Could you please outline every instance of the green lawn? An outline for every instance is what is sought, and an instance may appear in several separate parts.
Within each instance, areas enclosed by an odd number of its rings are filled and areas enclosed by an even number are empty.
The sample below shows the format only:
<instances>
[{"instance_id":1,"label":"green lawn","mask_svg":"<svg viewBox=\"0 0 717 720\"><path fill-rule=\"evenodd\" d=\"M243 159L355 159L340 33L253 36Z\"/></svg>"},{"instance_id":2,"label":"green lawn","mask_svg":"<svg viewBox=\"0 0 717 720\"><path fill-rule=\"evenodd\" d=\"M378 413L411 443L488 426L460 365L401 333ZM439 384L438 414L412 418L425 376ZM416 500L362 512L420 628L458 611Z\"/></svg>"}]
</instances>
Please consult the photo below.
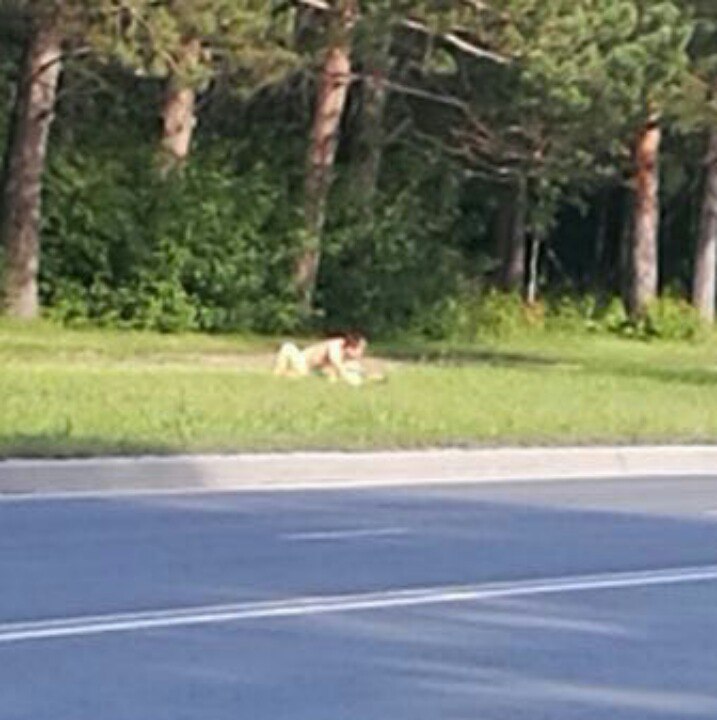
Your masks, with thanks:
<instances>
[{"instance_id":1,"label":"green lawn","mask_svg":"<svg viewBox=\"0 0 717 720\"><path fill-rule=\"evenodd\" d=\"M641 342L583 335L571 337L543 336L516 341L461 347L398 344L374 347L375 361L388 372L389 382L357 388L330 384L319 379L291 380L273 378L269 371L276 340L252 337L169 336L101 331L67 331L48 326L26 327L0 323L0 456L34 456L140 452L225 451L312 448L384 448L459 445L546 444L617 442L709 442L717 440L717 345L712 341L697 345Z\"/></svg>"}]
</instances>

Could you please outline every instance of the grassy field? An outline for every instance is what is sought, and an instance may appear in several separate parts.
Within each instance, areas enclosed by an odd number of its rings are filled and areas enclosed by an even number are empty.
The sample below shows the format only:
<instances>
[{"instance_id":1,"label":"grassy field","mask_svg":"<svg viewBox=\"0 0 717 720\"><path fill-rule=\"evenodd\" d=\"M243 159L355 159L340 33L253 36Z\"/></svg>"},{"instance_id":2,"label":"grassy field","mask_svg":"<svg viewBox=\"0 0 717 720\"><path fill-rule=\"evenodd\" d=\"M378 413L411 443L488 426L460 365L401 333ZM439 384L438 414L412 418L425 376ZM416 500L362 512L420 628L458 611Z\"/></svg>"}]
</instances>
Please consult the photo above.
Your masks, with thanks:
<instances>
[{"instance_id":1,"label":"grassy field","mask_svg":"<svg viewBox=\"0 0 717 720\"><path fill-rule=\"evenodd\" d=\"M388 373L388 382L359 388L330 384L317 378L302 380L275 379L270 372L271 356L278 340L252 337L169 336L101 331L67 331L48 326L25 327L2 322L0 326L0 456L54 456L110 453L224 451L312 448L385 448L459 445L623 443L636 442L711 442L717 439L717 345L712 341L697 345L637 342L602 336L545 336L465 347L412 344L383 345L373 348L373 364Z\"/></svg>"}]
</instances>

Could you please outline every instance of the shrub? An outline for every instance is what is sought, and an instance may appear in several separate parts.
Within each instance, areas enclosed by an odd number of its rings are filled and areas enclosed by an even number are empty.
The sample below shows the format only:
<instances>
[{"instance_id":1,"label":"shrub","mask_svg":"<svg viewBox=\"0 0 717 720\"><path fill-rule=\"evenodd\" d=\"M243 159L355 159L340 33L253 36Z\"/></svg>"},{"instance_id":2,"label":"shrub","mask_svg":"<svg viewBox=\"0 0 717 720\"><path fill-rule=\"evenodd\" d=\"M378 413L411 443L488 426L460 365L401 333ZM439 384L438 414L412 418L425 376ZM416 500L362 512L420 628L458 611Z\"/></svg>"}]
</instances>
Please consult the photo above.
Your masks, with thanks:
<instances>
[{"instance_id":1,"label":"shrub","mask_svg":"<svg viewBox=\"0 0 717 720\"><path fill-rule=\"evenodd\" d=\"M419 317L414 325L414 331L431 339L472 342L482 337L499 338L511 337L544 329L545 325L545 307L540 303L526 305L518 293L504 293L492 288L482 292L478 287L465 288L458 294L442 299Z\"/></svg>"},{"instance_id":2,"label":"shrub","mask_svg":"<svg viewBox=\"0 0 717 720\"><path fill-rule=\"evenodd\" d=\"M106 155L63 154L53 159L47 186L41 290L50 315L66 323L94 323L169 331L197 329L210 331L247 330L279 331L292 327L296 314L288 280L298 235L298 223L291 213L281 181L260 165L240 175L220 153L204 152L180 174L164 182L154 173L151 153L140 149L122 161Z\"/></svg>"},{"instance_id":3,"label":"shrub","mask_svg":"<svg viewBox=\"0 0 717 720\"><path fill-rule=\"evenodd\" d=\"M596 332L601 330L600 309L597 299L591 295L575 297L568 295L561 295L549 299L546 314L546 329L563 333Z\"/></svg>"},{"instance_id":4,"label":"shrub","mask_svg":"<svg viewBox=\"0 0 717 720\"><path fill-rule=\"evenodd\" d=\"M324 311L323 323L330 327L358 327L375 334L384 335L414 327L418 317L456 291L462 271L458 254L449 244L451 216L430 217L420 205L420 200L407 193L393 198L383 198L370 219L350 211L345 211L327 228L318 291L318 304Z\"/></svg>"},{"instance_id":5,"label":"shrub","mask_svg":"<svg viewBox=\"0 0 717 720\"><path fill-rule=\"evenodd\" d=\"M510 337L530 331L539 330L545 328L545 309L541 302L530 305L526 305L518 293L506 293L491 289L485 295L479 306L479 311L477 317L476 335L485 335L495 337Z\"/></svg>"},{"instance_id":6,"label":"shrub","mask_svg":"<svg viewBox=\"0 0 717 720\"><path fill-rule=\"evenodd\" d=\"M682 341L697 341L705 339L711 329L701 318L697 310L675 291L667 290L663 295L651 303L642 319L634 321L629 318L621 301L614 297L600 316L600 325L605 330L626 337L644 340L658 339Z\"/></svg>"},{"instance_id":7,"label":"shrub","mask_svg":"<svg viewBox=\"0 0 717 720\"><path fill-rule=\"evenodd\" d=\"M645 319L638 324L638 331L640 335L647 337L656 337L667 340L688 340L693 341L703 339L708 329L706 325L695 308L674 292L668 291L649 306Z\"/></svg>"}]
</instances>

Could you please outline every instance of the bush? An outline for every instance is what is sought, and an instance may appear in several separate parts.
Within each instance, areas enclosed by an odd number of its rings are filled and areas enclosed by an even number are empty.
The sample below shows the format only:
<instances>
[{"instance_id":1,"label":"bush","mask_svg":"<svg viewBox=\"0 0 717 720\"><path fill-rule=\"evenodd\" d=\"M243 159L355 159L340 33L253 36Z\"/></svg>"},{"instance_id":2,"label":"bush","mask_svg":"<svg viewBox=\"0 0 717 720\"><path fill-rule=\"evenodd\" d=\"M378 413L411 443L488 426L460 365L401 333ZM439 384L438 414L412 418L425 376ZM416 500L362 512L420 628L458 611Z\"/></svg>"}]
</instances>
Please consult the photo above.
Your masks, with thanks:
<instances>
[{"instance_id":1,"label":"bush","mask_svg":"<svg viewBox=\"0 0 717 720\"><path fill-rule=\"evenodd\" d=\"M412 327L413 332L428 339L472 342L482 337L507 338L538 331L566 333L612 333L643 340L656 339L683 341L696 341L705 338L710 330L696 311L686 300L670 292L653 303L642 321L636 323L630 322L620 298L613 298L603 305L592 295L574 297L563 295L532 305L526 305L518 293L508 294L492 289L482 292L475 287L444 298L416 317Z\"/></svg>"},{"instance_id":2,"label":"bush","mask_svg":"<svg viewBox=\"0 0 717 720\"><path fill-rule=\"evenodd\" d=\"M487 335L495 337L506 337L513 336L527 332L544 329L545 325L545 307L540 301L531 305L524 302L518 293L505 293L492 289L484 297L477 319L478 324L477 335Z\"/></svg>"},{"instance_id":3,"label":"bush","mask_svg":"<svg viewBox=\"0 0 717 720\"><path fill-rule=\"evenodd\" d=\"M464 288L461 293L444 298L418 317L413 327L413 331L430 339L472 342L482 337L505 338L540 330L545 327L545 310L542 304L526 305L518 293L506 293L491 289L481 293L480 288Z\"/></svg>"},{"instance_id":4,"label":"bush","mask_svg":"<svg viewBox=\"0 0 717 720\"><path fill-rule=\"evenodd\" d=\"M420 205L420 200L408 193L392 198L383 198L371 219L346 210L327 228L318 291L318 304L324 311L323 323L328 327L357 327L376 335L385 335L406 330L415 324L416 319L448 295L455 293L462 273L459 254L449 245L451 216L430 217Z\"/></svg>"},{"instance_id":5,"label":"bush","mask_svg":"<svg viewBox=\"0 0 717 720\"><path fill-rule=\"evenodd\" d=\"M42 296L50 315L66 323L88 323L170 331L197 329L212 331L244 330L275 331L290 329L297 318L289 281L298 235L298 223L291 213L281 181L260 165L240 175L219 152L204 152L180 174L164 182L154 173L151 153L141 150L122 161L103 155L61 155L53 159L48 179L43 234Z\"/></svg>"},{"instance_id":6,"label":"bush","mask_svg":"<svg viewBox=\"0 0 717 720\"><path fill-rule=\"evenodd\" d=\"M546 314L546 328L551 331L555 331L565 333L596 332L601 330L601 309L597 300L594 296L588 295L577 297L566 295L562 295L549 299Z\"/></svg>"},{"instance_id":7,"label":"bush","mask_svg":"<svg viewBox=\"0 0 717 720\"><path fill-rule=\"evenodd\" d=\"M648 309L643 319L636 321L630 320L620 299L615 297L602 307L593 296L584 296L579 298L561 297L550 303L547 316L547 329L571 332L583 331L609 332L628 337L646 340L657 338L666 340L691 341L703 339L708 331L708 327L701 319L697 311L682 297L676 292L668 290L665 294L653 302Z\"/></svg>"},{"instance_id":8,"label":"bush","mask_svg":"<svg viewBox=\"0 0 717 720\"><path fill-rule=\"evenodd\" d=\"M637 324L636 331L639 336L648 338L655 337L666 340L689 341L702 340L708 332L708 328L695 308L674 292L669 291L649 306L645 318Z\"/></svg>"}]
</instances>

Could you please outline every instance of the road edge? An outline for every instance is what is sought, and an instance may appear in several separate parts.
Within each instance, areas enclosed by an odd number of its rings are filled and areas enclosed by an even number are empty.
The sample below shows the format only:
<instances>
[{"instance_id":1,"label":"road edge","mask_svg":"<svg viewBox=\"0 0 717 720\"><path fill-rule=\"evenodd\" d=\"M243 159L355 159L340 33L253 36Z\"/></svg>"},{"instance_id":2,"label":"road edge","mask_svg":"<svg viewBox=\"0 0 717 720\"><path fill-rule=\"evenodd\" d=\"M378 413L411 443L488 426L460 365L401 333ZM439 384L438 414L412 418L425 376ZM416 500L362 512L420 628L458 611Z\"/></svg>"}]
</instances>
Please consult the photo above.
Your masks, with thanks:
<instances>
[{"instance_id":1,"label":"road edge","mask_svg":"<svg viewBox=\"0 0 717 720\"><path fill-rule=\"evenodd\" d=\"M717 476L717 445L694 446L637 446L472 449L448 449L384 452L314 452L116 457L53 460L39 459L0 459L0 497L175 492L194 492L388 486L491 482L644 477L653 476Z\"/></svg>"}]
</instances>

